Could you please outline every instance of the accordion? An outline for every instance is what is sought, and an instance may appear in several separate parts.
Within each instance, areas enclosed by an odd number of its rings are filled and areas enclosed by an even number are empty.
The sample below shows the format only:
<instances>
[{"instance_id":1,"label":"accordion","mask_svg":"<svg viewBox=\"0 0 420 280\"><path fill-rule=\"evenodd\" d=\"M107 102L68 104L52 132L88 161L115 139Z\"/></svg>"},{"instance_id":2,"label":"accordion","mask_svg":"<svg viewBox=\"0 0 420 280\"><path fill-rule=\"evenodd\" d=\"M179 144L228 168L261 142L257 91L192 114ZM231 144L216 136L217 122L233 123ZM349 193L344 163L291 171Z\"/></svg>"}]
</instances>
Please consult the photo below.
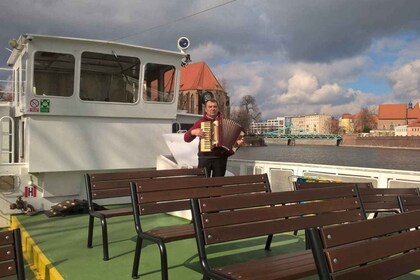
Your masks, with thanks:
<instances>
[{"instance_id":1,"label":"accordion","mask_svg":"<svg viewBox=\"0 0 420 280\"><path fill-rule=\"evenodd\" d=\"M234 153L237 149L236 142L239 137L244 135L243 128L239 124L232 120L228 119L222 118L220 122L217 120L213 121L201 122L201 129L205 132L205 137L200 139L200 152L207 152L211 151L216 148L222 148L228 151L232 150Z\"/></svg>"}]
</instances>

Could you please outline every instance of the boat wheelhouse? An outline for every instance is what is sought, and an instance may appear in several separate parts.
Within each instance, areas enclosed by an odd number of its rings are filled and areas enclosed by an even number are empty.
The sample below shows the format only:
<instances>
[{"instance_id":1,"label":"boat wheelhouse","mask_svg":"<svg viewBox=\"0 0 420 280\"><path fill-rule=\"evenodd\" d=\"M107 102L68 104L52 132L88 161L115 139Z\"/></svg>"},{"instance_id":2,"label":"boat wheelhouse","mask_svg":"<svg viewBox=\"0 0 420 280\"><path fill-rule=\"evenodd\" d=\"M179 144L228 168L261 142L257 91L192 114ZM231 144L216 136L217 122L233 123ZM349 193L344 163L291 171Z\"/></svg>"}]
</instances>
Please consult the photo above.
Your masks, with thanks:
<instances>
[{"instance_id":1,"label":"boat wheelhouse","mask_svg":"<svg viewBox=\"0 0 420 280\"><path fill-rule=\"evenodd\" d=\"M48 209L52 205L64 199L85 198L85 190L83 176L85 172L155 168L157 155L170 153L161 135L172 132L172 126L176 121L180 66L187 56L184 52L174 52L114 42L27 34L9 42L13 50L7 64L12 67L10 92L14 98L0 109L2 129L0 174L1 178L0 195L3 201L12 203L20 196L28 196L23 199L37 210ZM13 214L7 202L0 205L0 226L8 225L8 214Z\"/></svg>"}]
</instances>

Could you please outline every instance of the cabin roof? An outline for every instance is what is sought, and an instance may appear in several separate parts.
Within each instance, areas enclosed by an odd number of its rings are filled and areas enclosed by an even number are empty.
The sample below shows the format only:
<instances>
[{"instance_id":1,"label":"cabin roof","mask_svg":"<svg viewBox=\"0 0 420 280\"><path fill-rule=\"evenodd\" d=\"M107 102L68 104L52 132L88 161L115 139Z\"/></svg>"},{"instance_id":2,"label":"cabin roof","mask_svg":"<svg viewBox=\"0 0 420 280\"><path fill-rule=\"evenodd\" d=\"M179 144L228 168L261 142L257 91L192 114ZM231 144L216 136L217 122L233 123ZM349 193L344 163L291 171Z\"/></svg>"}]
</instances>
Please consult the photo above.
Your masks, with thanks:
<instances>
[{"instance_id":1,"label":"cabin roof","mask_svg":"<svg viewBox=\"0 0 420 280\"><path fill-rule=\"evenodd\" d=\"M141 49L153 52L165 53L179 55L180 59L187 54L185 54L180 52L154 48L120 42L94 39L80 38L69 37L59 36L55 36L35 34L22 34L16 41L18 45L14 49L7 62L9 66L14 64L20 52L25 51L21 46L28 44L33 41L38 41L49 43L55 42L59 42L69 44L73 44L76 46L81 45L86 46L88 45L96 47L105 46L113 48L117 48L121 47ZM174 42L174 46L176 46L176 42Z\"/></svg>"}]
</instances>

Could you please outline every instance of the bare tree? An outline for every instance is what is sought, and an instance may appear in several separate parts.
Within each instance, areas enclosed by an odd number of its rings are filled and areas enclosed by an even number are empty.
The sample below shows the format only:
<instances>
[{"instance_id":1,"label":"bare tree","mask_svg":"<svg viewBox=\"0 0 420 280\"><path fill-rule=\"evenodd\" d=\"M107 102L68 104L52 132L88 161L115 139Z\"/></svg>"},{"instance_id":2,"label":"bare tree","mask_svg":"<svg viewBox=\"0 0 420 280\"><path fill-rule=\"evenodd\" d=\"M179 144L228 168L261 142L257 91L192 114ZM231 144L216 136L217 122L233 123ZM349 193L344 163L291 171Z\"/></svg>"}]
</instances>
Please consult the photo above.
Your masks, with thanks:
<instances>
[{"instance_id":1,"label":"bare tree","mask_svg":"<svg viewBox=\"0 0 420 280\"><path fill-rule=\"evenodd\" d=\"M332 116L330 124L330 130L329 132L334 134L338 134L339 130L339 122L338 118L337 118L333 116Z\"/></svg>"},{"instance_id":2,"label":"bare tree","mask_svg":"<svg viewBox=\"0 0 420 280\"><path fill-rule=\"evenodd\" d=\"M254 122L261 122L261 113L254 97L250 95L247 95L242 98L239 108L232 110L231 114L231 118L237 122L247 131L248 131L251 123Z\"/></svg>"},{"instance_id":3,"label":"bare tree","mask_svg":"<svg viewBox=\"0 0 420 280\"><path fill-rule=\"evenodd\" d=\"M358 132L363 132L367 133L371 131L369 130L376 129L377 127L377 119L374 113L368 108L363 108L359 113L355 115L355 121L354 119L355 127L355 131Z\"/></svg>"}]
</instances>

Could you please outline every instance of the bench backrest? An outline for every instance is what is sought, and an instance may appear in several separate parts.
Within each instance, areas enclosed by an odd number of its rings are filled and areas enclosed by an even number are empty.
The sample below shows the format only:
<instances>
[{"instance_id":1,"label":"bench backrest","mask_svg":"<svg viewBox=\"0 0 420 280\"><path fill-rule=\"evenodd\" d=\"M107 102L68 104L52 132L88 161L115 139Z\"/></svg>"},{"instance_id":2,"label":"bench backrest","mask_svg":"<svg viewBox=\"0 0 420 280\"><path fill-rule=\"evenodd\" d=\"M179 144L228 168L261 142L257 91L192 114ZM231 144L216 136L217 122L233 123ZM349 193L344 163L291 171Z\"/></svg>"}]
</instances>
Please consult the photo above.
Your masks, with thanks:
<instances>
[{"instance_id":1,"label":"bench backrest","mask_svg":"<svg viewBox=\"0 0 420 280\"><path fill-rule=\"evenodd\" d=\"M360 193L363 205L367 213L372 212L400 212L400 207L398 199L398 196L410 196L419 197L419 188L378 188L368 189L364 189L360 189Z\"/></svg>"},{"instance_id":2,"label":"bench backrest","mask_svg":"<svg viewBox=\"0 0 420 280\"><path fill-rule=\"evenodd\" d=\"M17 275L17 279L21 280L25 279L24 265L23 261L22 246L21 240L20 229L11 230L0 232L0 278L8 276Z\"/></svg>"},{"instance_id":3,"label":"bench backrest","mask_svg":"<svg viewBox=\"0 0 420 280\"><path fill-rule=\"evenodd\" d=\"M391 215L369 220L315 229L311 229L309 234L311 239L313 251L320 279L390 279L410 272L420 268L420 230L416 229L420 224L420 210Z\"/></svg>"},{"instance_id":4,"label":"bench backrest","mask_svg":"<svg viewBox=\"0 0 420 280\"><path fill-rule=\"evenodd\" d=\"M218 196L264 192L270 192L271 188L267 174L258 174L256 175L247 175L224 177L201 178L195 177L163 178L152 180L136 180L131 183L132 195L132 200L138 213L142 215L169 212L171 211L190 210L190 199L214 196Z\"/></svg>"},{"instance_id":5,"label":"bench backrest","mask_svg":"<svg viewBox=\"0 0 420 280\"><path fill-rule=\"evenodd\" d=\"M420 196L416 196L410 195L411 196L403 195L401 196L399 196L399 200L401 211L404 212L416 210L420 210Z\"/></svg>"},{"instance_id":6,"label":"bench backrest","mask_svg":"<svg viewBox=\"0 0 420 280\"><path fill-rule=\"evenodd\" d=\"M204 245L285 232L338 223L354 221L365 219L365 215L359 199L357 188L349 186L335 187L282 192L228 196L213 198L193 199L192 204L193 218L198 242L201 252L205 250Z\"/></svg>"},{"instance_id":7,"label":"bench backrest","mask_svg":"<svg viewBox=\"0 0 420 280\"><path fill-rule=\"evenodd\" d=\"M89 205L92 211L92 201L96 199L100 199L120 197L130 197L130 182L135 181L168 177L176 177L180 176L195 177L206 177L206 172L204 168L194 168L192 169L178 169L156 170L143 170L139 171L117 172L108 173L86 174L85 177L86 189Z\"/></svg>"},{"instance_id":8,"label":"bench backrest","mask_svg":"<svg viewBox=\"0 0 420 280\"><path fill-rule=\"evenodd\" d=\"M352 186L356 186L360 189L361 188L373 188L373 184L370 182L293 182L294 188L296 190L300 190L314 188L330 187L343 186L348 186L348 185Z\"/></svg>"}]
</instances>

